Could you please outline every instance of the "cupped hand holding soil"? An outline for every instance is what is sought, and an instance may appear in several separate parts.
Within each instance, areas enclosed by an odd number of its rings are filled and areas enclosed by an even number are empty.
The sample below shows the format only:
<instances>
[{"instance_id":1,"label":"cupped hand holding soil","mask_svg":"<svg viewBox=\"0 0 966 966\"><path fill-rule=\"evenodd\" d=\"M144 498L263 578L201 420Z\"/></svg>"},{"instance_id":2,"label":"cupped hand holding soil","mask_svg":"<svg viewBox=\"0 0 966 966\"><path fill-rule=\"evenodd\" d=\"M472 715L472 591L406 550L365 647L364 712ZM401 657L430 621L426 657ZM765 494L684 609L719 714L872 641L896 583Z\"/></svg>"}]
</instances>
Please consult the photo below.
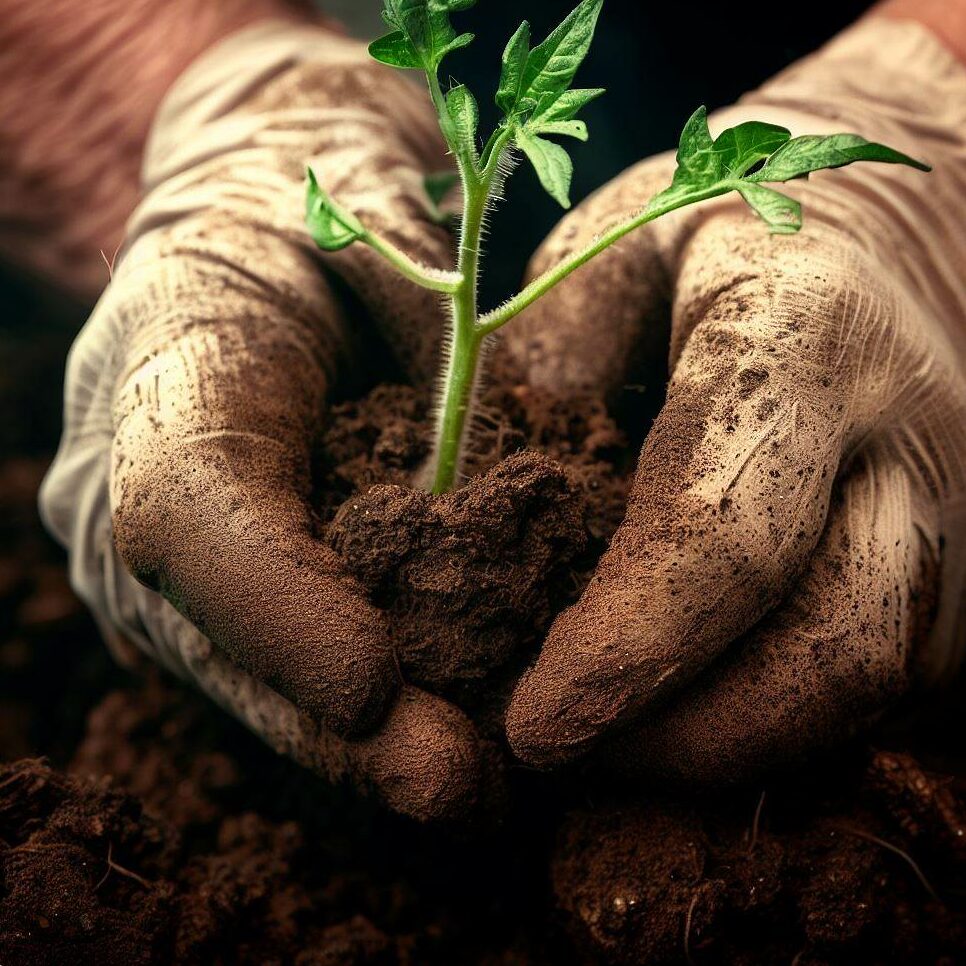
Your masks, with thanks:
<instances>
[{"instance_id":1,"label":"cupped hand holding soil","mask_svg":"<svg viewBox=\"0 0 966 966\"><path fill-rule=\"evenodd\" d=\"M307 161L371 223L422 262L444 266L451 241L424 204L423 177L446 165L432 113L402 80L369 60L364 47L314 26L278 22L250 28L208 53L177 82L160 111L145 161L145 201L136 213L109 288L73 349L67 380L66 429L60 452L43 491L43 511L52 530L71 548L73 582L115 641L119 634L215 698L280 750L328 775L375 789L392 807L421 818L448 817L472 807L480 781L479 747L467 718L447 702L400 683L384 617L323 541L309 501L311 452L328 394L371 362L376 344L386 343L399 364L415 376L426 376L441 326L434 297L413 287L400 290L388 268L365 251L335 256L329 263L353 288L379 333L346 321L303 225L304 173Z\"/></svg>"},{"instance_id":2,"label":"cupped hand holding soil","mask_svg":"<svg viewBox=\"0 0 966 966\"><path fill-rule=\"evenodd\" d=\"M560 392L585 387L611 392L636 379L629 366L648 329L667 311L672 316L671 377L666 403L643 448L625 519L580 601L555 621L537 662L516 689L507 717L510 744L523 761L548 768L598 749L622 772L722 782L849 735L918 683L946 677L962 662L966 565L966 338L961 284L949 286L966 257L961 170L966 75L948 52L918 26L871 20L748 99L748 113L807 132L843 123L929 157L935 168L927 185L885 167L815 179L809 186L809 219L799 237L769 236L732 203L717 204L641 231L550 293L506 338L534 384ZM535 274L578 250L669 181L674 161L659 157L628 171L565 220L535 259ZM745 114L744 105L717 117L722 128ZM903 83L892 83L896 63L903 63Z\"/></svg>"}]
</instances>

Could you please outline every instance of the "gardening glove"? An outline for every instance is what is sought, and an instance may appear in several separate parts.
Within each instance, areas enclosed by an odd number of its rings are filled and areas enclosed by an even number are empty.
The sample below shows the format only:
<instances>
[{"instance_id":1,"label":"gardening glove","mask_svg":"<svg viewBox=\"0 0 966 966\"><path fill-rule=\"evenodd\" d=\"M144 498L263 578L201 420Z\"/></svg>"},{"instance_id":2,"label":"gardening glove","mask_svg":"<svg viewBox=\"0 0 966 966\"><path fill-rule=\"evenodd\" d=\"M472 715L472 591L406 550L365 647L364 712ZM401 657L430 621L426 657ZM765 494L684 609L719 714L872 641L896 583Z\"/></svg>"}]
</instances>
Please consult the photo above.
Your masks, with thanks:
<instances>
[{"instance_id":1,"label":"gardening glove","mask_svg":"<svg viewBox=\"0 0 966 966\"><path fill-rule=\"evenodd\" d=\"M946 679L963 662L966 561L966 71L930 32L912 23L869 18L712 120L715 131L749 119L778 123L798 134L855 131L933 163L928 176L882 164L848 168L782 187L804 204L805 227L799 236L771 235L736 196L674 214L631 236L581 270L508 330L509 350L524 363L532 383L563 392L586 386L612 392L633 380L627 361L669 305L671 309L670 381L665 404L645 441L624 522L580 601L555 621L535 666L520 680L506 718L511 746L526 763L553 767L600 745L601 756L623 771L714 781L732 778L842 737L875 717L915 684ZM670 183L675 160L663 155L631 169L566 218L535 258L535 274L577 250Z\"/></svg>"},{"instance_id":2,"label":"gardening glove","mask_svg":"<svg viewBox=\"0 0 966 966\"><path fill-rule=\"evenodd\" d=\"M133 217L112 281L71 352L66 383L66 428L41 498L46 524L69 549L72 583L112 637L128 639L164 666L199 686L279 750L335 779L346 776L373 788L395 808L421 818L453 815L472 804L479 776L475 734L460 711L411 687L401 690L384 620L319 539L310 500L310 452L327 393L340 377L365 369L375 341L352 334L323 274L320 257L303 226L306 166L363 220L413 257L436 267L447 264L451 243L423 203L423 176L446 163L431 110L408 82L369 60L363 47L316 27L277 23L248 28L206 53L175 83L157 117L144 162L145 200ZM432 364L422 334L441 330L435 297L404 284L371 251L357 246L326 261L352 288L403 365L418 376Z\"/></svg>"}]
</instances>

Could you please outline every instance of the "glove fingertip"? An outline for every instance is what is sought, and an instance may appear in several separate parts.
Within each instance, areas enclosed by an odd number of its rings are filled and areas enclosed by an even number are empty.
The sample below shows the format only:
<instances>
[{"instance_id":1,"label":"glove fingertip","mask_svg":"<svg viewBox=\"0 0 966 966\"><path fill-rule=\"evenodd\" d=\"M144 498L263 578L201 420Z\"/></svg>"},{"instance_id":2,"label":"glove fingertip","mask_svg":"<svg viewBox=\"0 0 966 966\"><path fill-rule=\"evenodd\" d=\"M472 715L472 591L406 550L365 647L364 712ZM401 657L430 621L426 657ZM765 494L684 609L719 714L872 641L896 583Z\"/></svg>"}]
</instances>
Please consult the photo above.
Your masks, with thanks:
<instances>
[{"instance_id":1,"label":"glove fingertip","mask_svg":"<svg viewBox=\"0 0 966 966\"><path fill-rule=\"evenodd\" d=\"M566 704L566 698L562 702L559 691L552 691L545 686L536 670L531 670L518 684L505 717L505 725L508 743L515 756L530 766L543 770L547 770L567 764L581 755L588 743L586 738L578 738L573 732L562 709Z\"/></svg>"},{"instance_id":2,"label":"glove fingertip","mask_svg":"<svg viewBox=\"0 0 966 966\"><path fill-rule=\"evenodd\" d=\"M480 745L474 727L462 712L444 700L406 686L380 733L353 748L354 769L391 809L421 822L460 820L473 812L480 797L483 774Z\"/></svg>"}]
</instances>

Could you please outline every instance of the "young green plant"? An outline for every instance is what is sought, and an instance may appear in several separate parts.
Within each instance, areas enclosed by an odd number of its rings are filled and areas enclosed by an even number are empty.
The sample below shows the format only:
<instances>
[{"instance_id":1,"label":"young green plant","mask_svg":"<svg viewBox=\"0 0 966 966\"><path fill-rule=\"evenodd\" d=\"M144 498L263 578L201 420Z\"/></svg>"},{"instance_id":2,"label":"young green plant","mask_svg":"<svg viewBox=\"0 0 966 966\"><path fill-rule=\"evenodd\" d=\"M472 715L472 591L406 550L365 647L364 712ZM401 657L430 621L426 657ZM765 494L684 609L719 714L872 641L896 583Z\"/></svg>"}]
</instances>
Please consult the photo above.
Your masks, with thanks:
<instances>
[{"instance_id":1,"label":"young green plant","mask_svg":"<svg viewBox=\"0 0 966 966\"><path fill-rule=\"evenodd\" d=\"M354 244L367 244L394 265L408 281L437 292L448 301L450 324L433 454L432 492L444 493L456 485L472 409L482 345L487 338L586 263L631 232L673 210L737 191L773 233L795 233L802 225L801 204L765 184L807 178L810 173L862 161L902 164L928 171L929 167L888 147L852 134L795 137L784 127L754 121L743 123L712 138L705 108L699 108L685 125L677 151L677 168L670 186L579 251L531 282L524 289L492 311L480 314L477 299L483 229L489 209L501 192L515 154L528 158L546 192L567 209L574 165L566 150L550 137L569 137L586 142L589 132L577 114L604 91L570 87L590 47L604 0L583 0L543 42L532 48L529 23L523 22L504 50L495 101L503 116L484 143L478 133L480 116L476 99L464 84L443 90L438 73L444 57L474 40L472 33L456 34L450 16L474 6L475 0L384 0L383 17L393 31L370 45L370 54L383 64L424 72L443 136L455 161L463 204L455 272L442 271L421 265L374 232L326 193L309 170L307 222L316 244L330 253ZM436 177L427 181L428 199L434 210L456 180Z\"/></svg>"}]
</instances>

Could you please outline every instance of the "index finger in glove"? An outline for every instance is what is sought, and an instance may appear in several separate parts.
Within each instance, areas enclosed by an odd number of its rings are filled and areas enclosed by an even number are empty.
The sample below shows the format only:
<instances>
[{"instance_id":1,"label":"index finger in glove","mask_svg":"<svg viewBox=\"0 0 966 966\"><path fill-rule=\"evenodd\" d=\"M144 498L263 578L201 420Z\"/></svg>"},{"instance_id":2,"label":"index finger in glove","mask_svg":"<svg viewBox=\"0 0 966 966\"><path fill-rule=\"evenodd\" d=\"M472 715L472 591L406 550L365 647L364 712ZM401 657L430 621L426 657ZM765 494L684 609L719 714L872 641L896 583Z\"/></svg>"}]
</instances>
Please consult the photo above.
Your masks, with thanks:
<instances>
[{"instance_id":1,"label":"index finger in glove","mask_svg":"<svg viewBox=\"0 0 966 966\"><path fill-rule=\"evenodd\" d=\"M115 544L125 564L138 579L161 592L233 661L335 733L348 734L371 728L380 718L395 688L396 675L382 616L366 602L360 588L339 573L339 560L316 539L310 495L310 451L324 396L340 357L342 324L309 254L268 232L212 214L148 234L129 252L99 312L106 312L123 354L115 396L110 490Z\"/></svg>"},{"instance_id":2,"label":"index finger in glove","mask_svg":"<svg viewBox=\"0 0 966 966\"><path fill-rule=\"evenodd\" d=\"M620 772L689 782L718 783L738 781L779 762L793 760L850 735L882 713L910 688L918 658L923 660L935 611L942 542L935 506L893 452L880 445L853 460L834 500L828 527L802 581L790 597L672 703L613 740L604 755Z\"/></svg>"},{"instance_id":3,"label":"index finger in glove","mask_svg":"<svg viewBox=\"0 0 966 966\"><path fill-rule=\"evenodd\" d=\"M358 789L371 793L390 809L420 821L467 819L500 777L493 757L485 755L474 727L461 711L444 700L407 685L376 730L361 740L347 740L331 733L263 682L251 677L232 662L163 599L143 586L130 588L141 620L151 628L153 638L166 641L177 653L185 674L208 696L227 709L277 751L333 782L348 780Z\"/></svg>"},{"instance_id":4,"label":"index finger in glove","mask_svg":"<svg viewBox=\"0 0 966 966\"><path fill-rule=\"evenodd\" d=\"M556 620L534 668L520 681L508 714L507 727L513 749L528 762L547 765L568 760L588 749L602 734L627 721L689 679L779 601L805 566L824 528L832 486L843 456L867 428L881 399L867 376L876 370L873 358L843 348L860 348L869 337L867 308L882 303L881 284L861 264L845 265L854 246L843 245L833 229L815 224L792 243L770 237L741 214L724 212L713 218L694 235L682 257L674 314L674 371L665 405L645 443L625 519L582 599Z\"/></svg>"}]
</instances>

